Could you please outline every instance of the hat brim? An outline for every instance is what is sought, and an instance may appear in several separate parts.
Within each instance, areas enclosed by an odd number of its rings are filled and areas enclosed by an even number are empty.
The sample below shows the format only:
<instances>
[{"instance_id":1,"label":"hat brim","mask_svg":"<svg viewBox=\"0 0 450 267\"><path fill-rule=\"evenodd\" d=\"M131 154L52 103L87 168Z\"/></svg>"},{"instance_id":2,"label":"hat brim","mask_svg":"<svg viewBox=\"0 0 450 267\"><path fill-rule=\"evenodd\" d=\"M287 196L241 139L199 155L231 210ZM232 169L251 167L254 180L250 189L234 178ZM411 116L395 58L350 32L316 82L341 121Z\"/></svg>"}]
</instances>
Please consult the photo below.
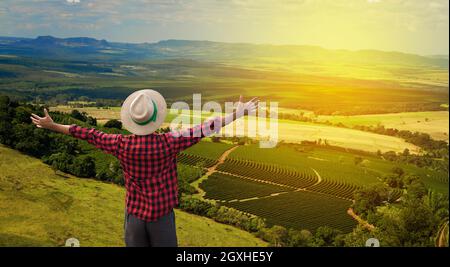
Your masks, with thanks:
<instances>
[{"instance_id":1,"label":"hat brim","mask_svg":"<svg viewBox=\"0 0 450 267\"><path fill-rule=\"evenodd\" d=\"M159 93L153 90L149 89L143 89L135 92L128 96L124 102L121 109L121 120L123 127L133 134L140 135L147 135L152 133L158 129L163 123L165 119L167 112L167 106L164 97ZM131 117L129 112L131 104L136 97L143 93L145 94L156 103L158 109L157 116L156 120L145 125L140 125L134 122Z\"/></svg>"}]
</instances>

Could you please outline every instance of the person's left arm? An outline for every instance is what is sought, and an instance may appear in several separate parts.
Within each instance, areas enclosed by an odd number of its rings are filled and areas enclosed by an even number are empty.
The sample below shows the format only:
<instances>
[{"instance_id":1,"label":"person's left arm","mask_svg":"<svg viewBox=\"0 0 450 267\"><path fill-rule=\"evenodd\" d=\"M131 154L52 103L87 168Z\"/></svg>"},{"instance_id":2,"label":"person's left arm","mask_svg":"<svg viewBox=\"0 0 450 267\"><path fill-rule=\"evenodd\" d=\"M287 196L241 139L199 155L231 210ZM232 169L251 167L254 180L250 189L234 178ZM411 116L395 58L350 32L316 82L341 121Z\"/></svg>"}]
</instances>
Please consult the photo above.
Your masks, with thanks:
<instances>
[{"instance_id":1,"label":"person's left arm","mask_svg":"<svg viewBox=\"0 0 450 267\"><path fill-rule=\"evenodd\" d=\"M235 110L231 113L221 117L216 117L201 124L195 126L189 129L184 130L176 132L171 132L166 134L172 146L176 153L188 148L197 143L203 138L210 135L214 133L218 133L221 128L246 115L252 114L256 111L258 104L257 98L253 98L253 99L249 101L244 103L241 95L238 104Z\"/></svg>"}]
</instances>

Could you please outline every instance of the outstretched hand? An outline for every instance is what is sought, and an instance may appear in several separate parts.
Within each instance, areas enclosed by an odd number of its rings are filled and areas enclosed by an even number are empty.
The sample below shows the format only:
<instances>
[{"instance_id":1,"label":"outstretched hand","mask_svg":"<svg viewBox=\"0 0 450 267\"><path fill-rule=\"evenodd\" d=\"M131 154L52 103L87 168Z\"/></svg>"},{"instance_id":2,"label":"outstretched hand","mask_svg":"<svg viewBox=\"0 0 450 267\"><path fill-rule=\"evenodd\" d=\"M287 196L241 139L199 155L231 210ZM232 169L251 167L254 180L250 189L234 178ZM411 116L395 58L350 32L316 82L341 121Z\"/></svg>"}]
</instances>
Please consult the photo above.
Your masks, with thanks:
<instances>
[{"instance_id":1,"label":"outstretched hand","mask_svg":"<svg viewBox=\"0 0 450 267\"><path fill-rule=\"evenodd\" d=\"M44 112L45 116L43 117L41 117L33 113L32 112L32 116L30 117L33 123L34 124L39 128L51 129L54 124L53 120L46 109L44 109Z\"/></svg>"},{"instance_id":2,"label":"outstretched hand","mask_svg":"<svg viewBox=\"0 0 450 267\"><path fill-rule=\"evenodd\" d=\"M244 103L242 95L241 94L239 101L236 111L237 116L241 116L251 114L255 114L255 112L258 106L259 101L256 96L249 101Z\"/></svg>"}]
</instances>

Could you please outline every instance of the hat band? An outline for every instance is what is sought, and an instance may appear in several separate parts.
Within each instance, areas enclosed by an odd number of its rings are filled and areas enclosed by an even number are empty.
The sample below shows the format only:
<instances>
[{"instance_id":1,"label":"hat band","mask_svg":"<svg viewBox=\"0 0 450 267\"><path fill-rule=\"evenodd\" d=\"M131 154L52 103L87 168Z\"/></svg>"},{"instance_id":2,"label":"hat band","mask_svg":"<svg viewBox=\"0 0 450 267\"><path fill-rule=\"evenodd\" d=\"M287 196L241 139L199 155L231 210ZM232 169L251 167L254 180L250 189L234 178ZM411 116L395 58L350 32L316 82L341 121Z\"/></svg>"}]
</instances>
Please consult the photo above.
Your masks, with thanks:
<instances>
[{"instance_id":1,"label":"hat band","mask_svg":"<svg viewBox=\"0 0 450 267\"><path fill-rule=\"evenodd\" d=\"M147 120L143 122L139 122L135 120L131 117L132 120L137 124L142 126L150 123L151 122L155 122L156 120L158 111L156 103L152 100L153 106L153 115Z\"/></svg>"}]
</instances>

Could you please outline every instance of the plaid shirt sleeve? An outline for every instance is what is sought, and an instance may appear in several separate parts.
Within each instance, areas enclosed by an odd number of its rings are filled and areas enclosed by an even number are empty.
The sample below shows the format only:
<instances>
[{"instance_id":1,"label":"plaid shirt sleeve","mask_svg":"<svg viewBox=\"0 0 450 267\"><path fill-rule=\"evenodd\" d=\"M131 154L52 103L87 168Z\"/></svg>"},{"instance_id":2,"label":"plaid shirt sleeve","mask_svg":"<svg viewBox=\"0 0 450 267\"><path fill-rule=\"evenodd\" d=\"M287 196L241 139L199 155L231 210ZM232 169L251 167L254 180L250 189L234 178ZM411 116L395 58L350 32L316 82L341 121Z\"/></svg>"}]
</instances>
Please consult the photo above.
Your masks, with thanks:
<instances>
[{"instance_id":1,"label":"plaid shirt sleeve","mask_svg":"<svg viewBox=\"0 0 450 267\"><path fill-rule=\"evenodd\" d=\"M168 137L169 143L176 154L177 153L188 148L197 143L203 138L207 136L211 135L220 131L222 122L222 117L216 117L205 122L200 124L188 129L174 132L170 132L166 134Z\"/></svg>"},{"instance_id":2,"label":"plaid shirt sleeve","mask_svg":"<svg viewBox=\"0 0 450 267\"><path fill-rule=\"evenodd\" d=\"M122 135L118 134L107 134L92 128L93 129L84 128L76 125L72 125L69 129L70 134L74 137L82 140L86 140L87 142L104 151L111 154L116 155L118 145L121 141Z\"/></svg>"}]
</instances>

